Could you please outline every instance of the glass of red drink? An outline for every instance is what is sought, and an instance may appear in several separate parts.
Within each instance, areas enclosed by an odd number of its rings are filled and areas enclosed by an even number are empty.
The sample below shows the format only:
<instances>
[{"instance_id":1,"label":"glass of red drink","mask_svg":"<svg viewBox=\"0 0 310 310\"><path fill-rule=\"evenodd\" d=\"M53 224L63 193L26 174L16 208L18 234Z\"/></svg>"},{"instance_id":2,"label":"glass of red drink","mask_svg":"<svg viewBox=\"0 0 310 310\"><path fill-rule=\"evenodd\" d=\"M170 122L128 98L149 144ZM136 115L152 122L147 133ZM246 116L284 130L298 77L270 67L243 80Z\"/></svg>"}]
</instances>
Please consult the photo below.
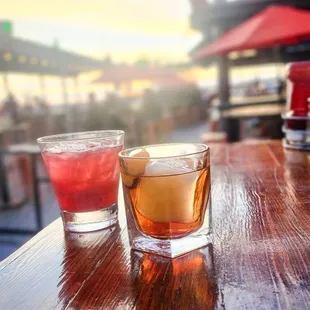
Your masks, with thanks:
<instances>
[{"instance_id":1,"label":"glass of red drink","mask_svg":"<svg viewBox=\"0 0 310 310\"><path fill-rule=\"evenodd\" d=\"M65 230L73 232L82 232L93 231L109 227L117 223L117 215L118 211L117 202L120 173L118 159L118 153L123 149L124 131L98 131L66 134L43 137L37 140L39 147L59 204Z\"/></svg>"}]
</instances>

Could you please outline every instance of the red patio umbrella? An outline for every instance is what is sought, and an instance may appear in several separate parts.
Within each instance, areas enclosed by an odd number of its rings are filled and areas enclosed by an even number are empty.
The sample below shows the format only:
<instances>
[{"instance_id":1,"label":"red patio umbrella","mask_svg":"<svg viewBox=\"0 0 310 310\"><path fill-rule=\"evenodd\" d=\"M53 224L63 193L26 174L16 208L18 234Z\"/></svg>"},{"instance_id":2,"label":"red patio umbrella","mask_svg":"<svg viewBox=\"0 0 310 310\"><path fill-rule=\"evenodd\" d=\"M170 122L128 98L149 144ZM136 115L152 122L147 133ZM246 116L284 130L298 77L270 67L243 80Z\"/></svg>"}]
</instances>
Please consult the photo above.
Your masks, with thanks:
<instances>
[{"instance_id":1,"label":"red patio umbrella","mask_svg":"<svg viewBox=\"0 0 310 310\"><path fill-rule=\"evenodd\" d=\"M229 31L217 40L209 45L198 50L193 56L194 59L197 59L213 55L227 54L233 51L238 51L250 49L255 49L273 47L279 45L285 45L296 44L302 40L310 38L310 12L287 6L277 5L279 6L273 6L266 9L233 29Z\"/></svg>"}]
</instances>

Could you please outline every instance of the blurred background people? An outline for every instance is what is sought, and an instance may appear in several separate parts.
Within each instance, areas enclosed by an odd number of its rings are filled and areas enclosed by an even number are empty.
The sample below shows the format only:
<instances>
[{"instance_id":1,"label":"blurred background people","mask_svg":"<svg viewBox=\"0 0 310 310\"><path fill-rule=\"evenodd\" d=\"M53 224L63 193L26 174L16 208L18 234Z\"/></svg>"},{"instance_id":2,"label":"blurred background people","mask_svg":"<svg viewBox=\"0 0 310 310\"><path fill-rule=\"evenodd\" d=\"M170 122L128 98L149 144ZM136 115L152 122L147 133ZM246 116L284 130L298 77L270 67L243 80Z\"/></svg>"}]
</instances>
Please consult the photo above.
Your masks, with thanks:
<instances>
[{"instance_id":1,"label":"blurred background people","mask_svg":"<svg viewBox=\"0 0 310 310\"><path fill-rule=\"evenodd\" d=\"M19 116L19 106L17 101L12 93L9 93L3 104L3 109L4 113L8 114L14 124L16 124L20 121Z\"/></svg>"}]
</instances>

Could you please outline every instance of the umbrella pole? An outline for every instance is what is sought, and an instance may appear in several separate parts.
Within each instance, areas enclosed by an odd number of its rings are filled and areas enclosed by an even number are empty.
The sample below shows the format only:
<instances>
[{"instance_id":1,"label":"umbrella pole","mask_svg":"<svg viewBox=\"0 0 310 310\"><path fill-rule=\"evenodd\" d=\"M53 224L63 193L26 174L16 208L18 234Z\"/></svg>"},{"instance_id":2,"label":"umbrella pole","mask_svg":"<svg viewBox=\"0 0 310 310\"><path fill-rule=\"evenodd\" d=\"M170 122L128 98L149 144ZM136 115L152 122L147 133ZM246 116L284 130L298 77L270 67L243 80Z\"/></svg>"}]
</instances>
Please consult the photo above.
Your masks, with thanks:
<instances>
[{"instance_id":1,"label":"umbrella pole","mask_svg":"<svg viewBox=\"0 0 310 310\"><path fill-rule=\"evenodd\" d=\"M230 81L229 66L230 68L229 61L227 55L220 55L218 61L218 83L220 106L224 106L225 105L230 104ZM222 129L227 133L228 139L229 142L240 141L240 122L238 119L226 118L221 117L221 125Z\"/></svg>"},{"instance_id":2,"label":"umbrella pole","mask_svg":"<svg viewBox=\"0 0 310 310\"><path fill-rule=\"evenodd\" d=\"M219 94L220 104L222 105L226 105L230 103L230 92L229 71L229 61L227 56L223 55L222 55L220 56L219 57L219 70L218 74L219 90Z\"/></svg>"},{"instance_id":3,"label":"umbrella pole","mask_svg":"<svg viewBox=\"0 0 310 310\"><path fill-rule=\"evenodd\" d=\"M281 55L280 46L278 46L278 45L274 47L273 50L274 57L276 69L276 74L278 79L281 79L282 75L282 71L277 65L278 63L282 64L283 63Z\"/></svg>"}]
</instances>

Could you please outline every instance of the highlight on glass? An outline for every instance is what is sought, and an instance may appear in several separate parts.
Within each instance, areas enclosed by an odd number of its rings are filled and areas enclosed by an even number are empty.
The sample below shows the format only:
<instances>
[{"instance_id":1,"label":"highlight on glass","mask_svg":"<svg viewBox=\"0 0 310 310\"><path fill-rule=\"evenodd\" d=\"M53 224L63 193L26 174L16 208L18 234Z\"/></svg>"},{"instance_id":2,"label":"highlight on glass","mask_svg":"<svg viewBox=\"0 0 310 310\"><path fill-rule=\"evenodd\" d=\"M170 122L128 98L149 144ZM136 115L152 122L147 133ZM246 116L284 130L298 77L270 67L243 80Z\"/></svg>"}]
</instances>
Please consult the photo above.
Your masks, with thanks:
<instances>
[{"instance_id":1,"label":"highlight on glass","mask_svg":"<svg viewBox=\"0 0 310 310\"><path fill-rule=\"evenodd\" d=\"M118 159L118 153L123 149L124 137L124 131L110 130L112 131L99 131L75 133L56 135L39 138L37 141L40 148L43 159L58 201L65 230L73 232L84 232L97 230L109 227L117 223L118 213L118 208L117 203L120 173Z\"/></svg>"},{"instance_id":2,"label":"highlight on glass","mask_svg":"<svg viewBox=\"0 0 310 310\"><path fill-rule=\"evenodd\" d=\"M153 145L125 150L119 153L129 237L132 248L138 250L170 257L175 257L206 245L210 243L211 223L210 180L210 154L208 146L201 144L165 144L161 145Z\"/></svg>"}]
</instances>

